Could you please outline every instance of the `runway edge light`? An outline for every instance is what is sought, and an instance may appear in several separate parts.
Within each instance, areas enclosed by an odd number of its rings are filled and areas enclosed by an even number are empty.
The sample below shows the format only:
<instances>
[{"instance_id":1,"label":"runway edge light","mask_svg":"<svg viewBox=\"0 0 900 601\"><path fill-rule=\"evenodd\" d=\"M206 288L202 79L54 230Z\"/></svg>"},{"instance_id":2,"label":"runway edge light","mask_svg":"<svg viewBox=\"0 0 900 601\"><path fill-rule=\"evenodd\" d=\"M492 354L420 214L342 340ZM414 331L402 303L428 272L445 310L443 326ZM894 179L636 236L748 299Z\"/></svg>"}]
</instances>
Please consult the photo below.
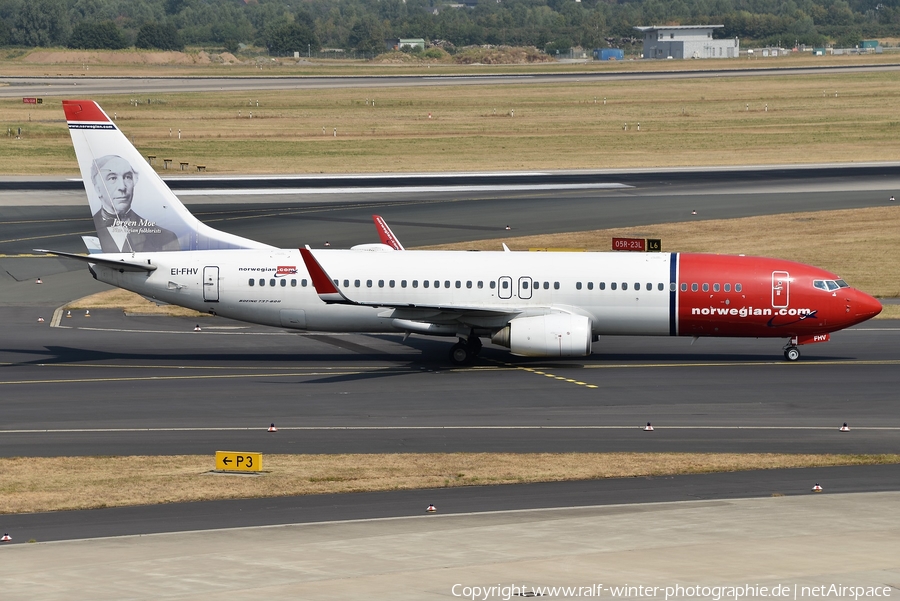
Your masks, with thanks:
<instances>
[{"instance_id":1,"label":"runway edge light","mask_svg":"<svg viewBox=\"0 0 900 601\"><path fill-rule=\"evenodd\" d=\"M813 492L818 493L823 491L823 489L817 482L811 490Z\"/></svg>"},{"instance_id":2,"label":"runway edge light","mask_svg":"<svg viewBox=\"0 0 900 601\"><path fill-rule=\"evenodd\" d=\"M841 427L840 427L839 431L842 432L848 432L851 430L850 429L847 423L845 421Z\"/></svg>"}]
</instances>

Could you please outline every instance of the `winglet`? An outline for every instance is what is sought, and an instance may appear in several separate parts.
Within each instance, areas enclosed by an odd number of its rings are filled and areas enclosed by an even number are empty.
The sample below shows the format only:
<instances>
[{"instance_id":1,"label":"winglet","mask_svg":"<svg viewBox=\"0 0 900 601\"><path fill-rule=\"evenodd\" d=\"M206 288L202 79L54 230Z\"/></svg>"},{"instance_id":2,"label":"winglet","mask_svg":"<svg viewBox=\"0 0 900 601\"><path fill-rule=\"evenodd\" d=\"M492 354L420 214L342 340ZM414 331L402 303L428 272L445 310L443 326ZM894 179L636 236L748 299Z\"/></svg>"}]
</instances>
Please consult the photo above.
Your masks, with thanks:
<instances>
[{"instance_id":1,"label":"winglet","mask_svg":"<svg viewBox=\"0 0 900 601\"><path fill-rule=\"evenodd\" d=\"M345 297L337 287L335 283L324 270L312 254L308 247L299 249L307 270L318 295L322 301L331 304L355 304Z\"/></svg>"},{"instance_id":2,"label":"winglet","mask_svg":"<svg viewBox=\"0 0 900 601\"><path fill-rule=\"evenodd\" d=\"M386 245L390 246L395 250L405 250L384 219L378 215L373 215L373 220L376 226L381 242Z\"/></svg>"}]
</instances>

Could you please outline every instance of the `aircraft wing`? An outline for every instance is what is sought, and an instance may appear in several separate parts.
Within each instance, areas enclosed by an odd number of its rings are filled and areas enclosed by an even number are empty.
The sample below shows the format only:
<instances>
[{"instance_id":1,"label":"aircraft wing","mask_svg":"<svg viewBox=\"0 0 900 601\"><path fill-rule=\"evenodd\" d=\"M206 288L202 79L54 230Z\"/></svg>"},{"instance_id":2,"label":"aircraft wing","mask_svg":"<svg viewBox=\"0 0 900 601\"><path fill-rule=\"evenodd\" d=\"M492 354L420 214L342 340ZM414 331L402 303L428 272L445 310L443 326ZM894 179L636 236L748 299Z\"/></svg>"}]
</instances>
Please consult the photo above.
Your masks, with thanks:
<instances>
[{"instance_id":1,"label":"aircraft wing","mask_svg":"<svg viewBox=\"0 0 900 601\"><path fill-rule=\"evenodd\" d=\"M501 327L514 318L523 314L535 315L555 312L551 307L537 307L531 306L524 308L501 306L496 307L447 305L433 305L410 303L373 302L353 300L342 291L328 275L313 255L309 248L299 249L313 284L320 299L327 303L377 307L392 310L383 317L439 324L463 323L480 327Z\"/></svg>"},{"instance_id":2,"label":"aircraft wing","mask_svg":"<svg viewBox=\"0 0 900 601\"><path fill-rule=\"evenodd\" d=\"M149 260L145 263L133 261L129 261L106 258L101 258L96 255L87 255L42 249L34 249L34 252L49 254L78 260L89 263L102 265L124 272L151 272L156 270L157 266L151 264Z\"/></svg>"}]
</instances>

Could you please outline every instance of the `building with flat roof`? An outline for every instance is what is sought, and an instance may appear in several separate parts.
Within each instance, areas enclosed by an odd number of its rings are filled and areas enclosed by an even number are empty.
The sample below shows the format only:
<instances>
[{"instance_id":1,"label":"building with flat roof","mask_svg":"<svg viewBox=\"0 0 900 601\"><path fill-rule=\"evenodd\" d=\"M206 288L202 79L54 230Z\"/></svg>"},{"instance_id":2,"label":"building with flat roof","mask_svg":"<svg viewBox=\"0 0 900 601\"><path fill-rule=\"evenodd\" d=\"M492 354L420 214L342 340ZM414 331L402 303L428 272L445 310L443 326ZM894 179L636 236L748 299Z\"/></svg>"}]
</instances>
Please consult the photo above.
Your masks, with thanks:
<instances>
[{"instance_id":1,"label":"building with flat roof","mask_svg":"<svg viewBox=\"0 0 900 601\"><path fill-rule=\"evenodd\" d=\"M730 39L713 39L712 33L714 29L724 28L724 25L697 25L693 26L660 26L638 27L633 28L643 33L643 59L679 59L702 58L735 58L739 56L739 41L737 37Z\"/></svg>"}]
</instances>

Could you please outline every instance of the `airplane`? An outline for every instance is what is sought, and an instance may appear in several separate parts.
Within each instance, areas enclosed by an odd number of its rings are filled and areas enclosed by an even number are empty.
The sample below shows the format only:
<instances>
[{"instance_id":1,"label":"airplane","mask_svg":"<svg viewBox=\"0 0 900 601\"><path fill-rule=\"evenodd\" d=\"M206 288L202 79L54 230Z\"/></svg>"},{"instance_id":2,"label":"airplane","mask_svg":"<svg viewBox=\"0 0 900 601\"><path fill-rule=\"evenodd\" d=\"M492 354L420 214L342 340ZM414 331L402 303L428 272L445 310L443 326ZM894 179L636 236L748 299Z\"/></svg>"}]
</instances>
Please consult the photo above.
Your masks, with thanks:
<instances>
[{"instance_id":1,"label":"airplane","mask_svg":"<svg viewBox=\"0 0 900 601\"><path fill-rule=\"evenodd\" d=\"M521 357L574 357L591 355L593 343L612 335L782 338L785 360L796 361L801 356L798 346L828 341L831 333L873 318L883 309L878 301L826 270L776 258L686 253L550 252L405 251L384 220L374 216L382 242L343 249L281 249L211 228L193 216L99 106L92 100L67 100L62 102L98 235L88 255L46 250L39 251L84 261L95 279L163 302L246 322L302 331L420 334L458 338L449 351L452 364L468 364L479 354L483 337Z\"/></svg>"}]
</instances>

